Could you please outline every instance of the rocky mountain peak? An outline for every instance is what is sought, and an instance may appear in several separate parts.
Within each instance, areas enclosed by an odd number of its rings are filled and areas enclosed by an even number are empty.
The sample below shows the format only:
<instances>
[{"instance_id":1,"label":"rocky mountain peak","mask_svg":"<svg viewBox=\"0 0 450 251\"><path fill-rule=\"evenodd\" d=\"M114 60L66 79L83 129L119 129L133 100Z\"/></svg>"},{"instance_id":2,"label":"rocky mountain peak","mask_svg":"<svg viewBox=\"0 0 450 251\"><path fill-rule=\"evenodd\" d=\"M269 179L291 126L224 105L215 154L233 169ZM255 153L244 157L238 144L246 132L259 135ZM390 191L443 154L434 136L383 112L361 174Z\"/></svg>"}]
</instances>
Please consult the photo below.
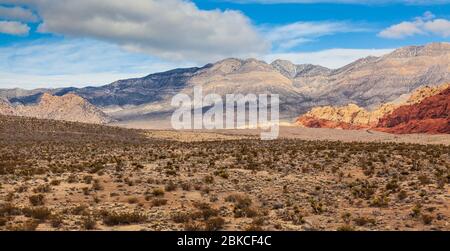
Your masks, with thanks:
<instances>
[{"instance_id":1,"label":"rocky mountain peak","mask_svg":"<svg viewBox=\"0 0 450 251\"><path fill-rule=\"evenodd\" d=\"M291 62L287 60L275 60L271 65L271 66L285 76L291 79L301 76L303 77L314 76L324 74L328 74L331 70L325 67L316 65L308 64L306 64L296 65Z\"/></svg>"},{"instance_id":2,"label":"rocky mountain peak","mask_svg":"<svg viewBox=\"0 0 450 251\"><path fill-rule=\"evenodd\" d=\"M271 66L285 76L289 78L295 78L297 74L297 66L291 62L287 60L282 60L278 59L271 63Z\"/></svg>"},{"instance_id":3,"label":"rocky mountain peak","mask_svg":"<svg viewBox=\"0 0 450 251\"><path fill-rule=\"evenodd\" d=\"M386 57L391 58L407 58L421 56L438 56L446 53L450 53L450 43L442 42L438 43L431 43L426 45L420 46L409 46L398 49L391 53L387 55L386 56Z\"/></svg>"}]
</instances>

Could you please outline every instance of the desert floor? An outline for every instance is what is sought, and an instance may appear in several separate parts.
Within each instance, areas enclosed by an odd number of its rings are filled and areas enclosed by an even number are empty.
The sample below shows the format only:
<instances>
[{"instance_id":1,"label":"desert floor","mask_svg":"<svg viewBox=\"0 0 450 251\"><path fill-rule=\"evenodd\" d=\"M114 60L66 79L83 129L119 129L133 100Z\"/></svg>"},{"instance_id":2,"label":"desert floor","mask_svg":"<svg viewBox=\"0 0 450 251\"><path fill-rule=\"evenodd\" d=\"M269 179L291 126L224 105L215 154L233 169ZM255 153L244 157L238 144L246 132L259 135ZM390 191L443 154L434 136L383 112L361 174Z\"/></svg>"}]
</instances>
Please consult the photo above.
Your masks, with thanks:
<instances>
[{"instance_id":1,"label":"desert floor","mask_svg":"<svg viewBox=\"0 0 450 251\"><path fill-rule=\"evenodd\" d=\"M115 127L2 116L0 120L0 229L7 230L286 230L450 230L450 151L448 136L423 136L413 135L397 136L365 131L354 132L316 129L281 128L281 139L273 141L260 141L258 131L184 132L153 130L138 130Z\"/></svg>"}]
</instances>

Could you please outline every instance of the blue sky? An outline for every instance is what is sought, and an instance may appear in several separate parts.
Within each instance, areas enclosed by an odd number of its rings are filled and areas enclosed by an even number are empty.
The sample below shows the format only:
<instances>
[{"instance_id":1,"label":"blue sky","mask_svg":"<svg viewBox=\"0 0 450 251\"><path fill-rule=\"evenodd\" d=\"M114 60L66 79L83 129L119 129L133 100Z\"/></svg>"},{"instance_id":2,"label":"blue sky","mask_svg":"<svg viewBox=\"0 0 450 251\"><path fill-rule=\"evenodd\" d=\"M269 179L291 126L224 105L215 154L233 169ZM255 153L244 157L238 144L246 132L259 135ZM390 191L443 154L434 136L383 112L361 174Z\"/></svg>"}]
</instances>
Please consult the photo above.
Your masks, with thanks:
<instances>
[{"instance_id":1,"label":"blue sky","mask_svg":"<svg viewBox=\"0 0 450 251\"><path fill-rule=\"evenodd\" d=\"M228 57L255 57L269 62L278 58L288 59L296 63L312 63L334 68L340 67L356 59L370 55L379 56L403 46L450 41L450 1L444 0L431 1L411 0L378 1L370 0L222 0L128 0L0 0L0 88L25 88L100 85L109 83L118 79L143 76L155 72L178 67L199 66Z\"/></svg>"}]
</instances>

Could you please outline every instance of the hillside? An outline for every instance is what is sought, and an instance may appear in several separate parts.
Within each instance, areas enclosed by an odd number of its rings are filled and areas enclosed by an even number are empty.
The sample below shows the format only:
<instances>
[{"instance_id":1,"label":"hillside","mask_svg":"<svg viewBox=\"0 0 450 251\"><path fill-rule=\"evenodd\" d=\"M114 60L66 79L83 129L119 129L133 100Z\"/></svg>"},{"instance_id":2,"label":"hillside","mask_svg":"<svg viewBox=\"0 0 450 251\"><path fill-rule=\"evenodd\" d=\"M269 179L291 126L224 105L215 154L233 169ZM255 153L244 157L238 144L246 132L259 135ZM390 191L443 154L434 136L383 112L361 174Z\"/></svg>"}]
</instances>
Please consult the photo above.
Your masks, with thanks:
<instances>
[{"instance_id":1,"label":"hillside","mask_svg":"<svg viewBox=\"0 0 450 251\"><path fill-rule=\"evenodd\" d=\"M390 114L388 114L380 120L378 126L379 130L391 133L401 134L420 133L450 133L450 87L439 94L426 98L421 102L416 104L401 106Z\"/></svg>"},{"instance_id":2,"label":"hillside","mask_svg":"<svg viewBox=\"0 0 450 251\"><path fill-rule=\"evenodd\" d=\"M416 89L425 86L436 86L444 82L450 82L450 43L434 43L423 46L414 46L401 48L385 56L364 58L338 69L328 69L324 67L312 65L296 65L288 61L277 60L270 64L254 59L227 59L199 68L178 69L166 72L153 74L140 78L120 80L108 85L99 87L69 88L50 90L54 95L60 96L69 93L77 94L115 118L124 121L151 119L157 117L167 117L174 108L170 106L170 100L177 92L192 93L193 86L201 84L206 94L213 92L222 95L233 93L271 93L280 94L281 101L280 105L282 118L294 118L315 107L324 106L342 106L354 104L362 108L371 110L385 103L391 102ZM42 90L25 91L21 90L0 90L0 96L8 98L11 102L31 103Z\"/></svg>"},{"instance_id":3,"label":"hillside","mask_svg":"<svg viewBox=\"0 0 450 251\"><path fill-rule=\"evenodd\" d=\"M5 115L10 115L39 118L46 119L61 120L79 122L101 124L107 123L113 121L109 117L100 110L82 98L74 94L68 94L61 96L54 96L50 94L44 93L38 99L37 103L24 105L20 104L14 105L7 100L0 101L0 114Z\"/></svg>"}]
</instances>

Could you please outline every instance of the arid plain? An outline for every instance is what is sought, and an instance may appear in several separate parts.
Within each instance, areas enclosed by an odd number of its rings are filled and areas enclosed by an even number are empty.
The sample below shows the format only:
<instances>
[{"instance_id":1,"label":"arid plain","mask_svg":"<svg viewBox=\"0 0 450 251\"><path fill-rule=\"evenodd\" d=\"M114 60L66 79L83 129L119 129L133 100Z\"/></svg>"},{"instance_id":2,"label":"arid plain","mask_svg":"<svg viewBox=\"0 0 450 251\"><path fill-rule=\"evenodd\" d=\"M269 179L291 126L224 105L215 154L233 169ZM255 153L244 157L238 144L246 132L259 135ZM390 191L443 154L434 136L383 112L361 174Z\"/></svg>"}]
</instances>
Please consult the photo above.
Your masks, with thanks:
<instances>
[{"instance_id":1,"label":"arid plain","mask_svg":"<svg viewBox=\"0 0 450 251\"><path fill-rule=\"evenodd\" d=\"M448 136L439 135L435 136L394 135L361 131L349 134L362 142L351 142L353 138L343 138L337 130L329 129L281 128L281 139L274 141L260 141L255 131L189 132L138 130L98 125L3 116L0 119L0 229L7 230L333 230L449 230L450 204L450 150ZM319 139L331 134L332 138L326 141L314 140L314 135Z\"/></svg>"}]
</instances>

